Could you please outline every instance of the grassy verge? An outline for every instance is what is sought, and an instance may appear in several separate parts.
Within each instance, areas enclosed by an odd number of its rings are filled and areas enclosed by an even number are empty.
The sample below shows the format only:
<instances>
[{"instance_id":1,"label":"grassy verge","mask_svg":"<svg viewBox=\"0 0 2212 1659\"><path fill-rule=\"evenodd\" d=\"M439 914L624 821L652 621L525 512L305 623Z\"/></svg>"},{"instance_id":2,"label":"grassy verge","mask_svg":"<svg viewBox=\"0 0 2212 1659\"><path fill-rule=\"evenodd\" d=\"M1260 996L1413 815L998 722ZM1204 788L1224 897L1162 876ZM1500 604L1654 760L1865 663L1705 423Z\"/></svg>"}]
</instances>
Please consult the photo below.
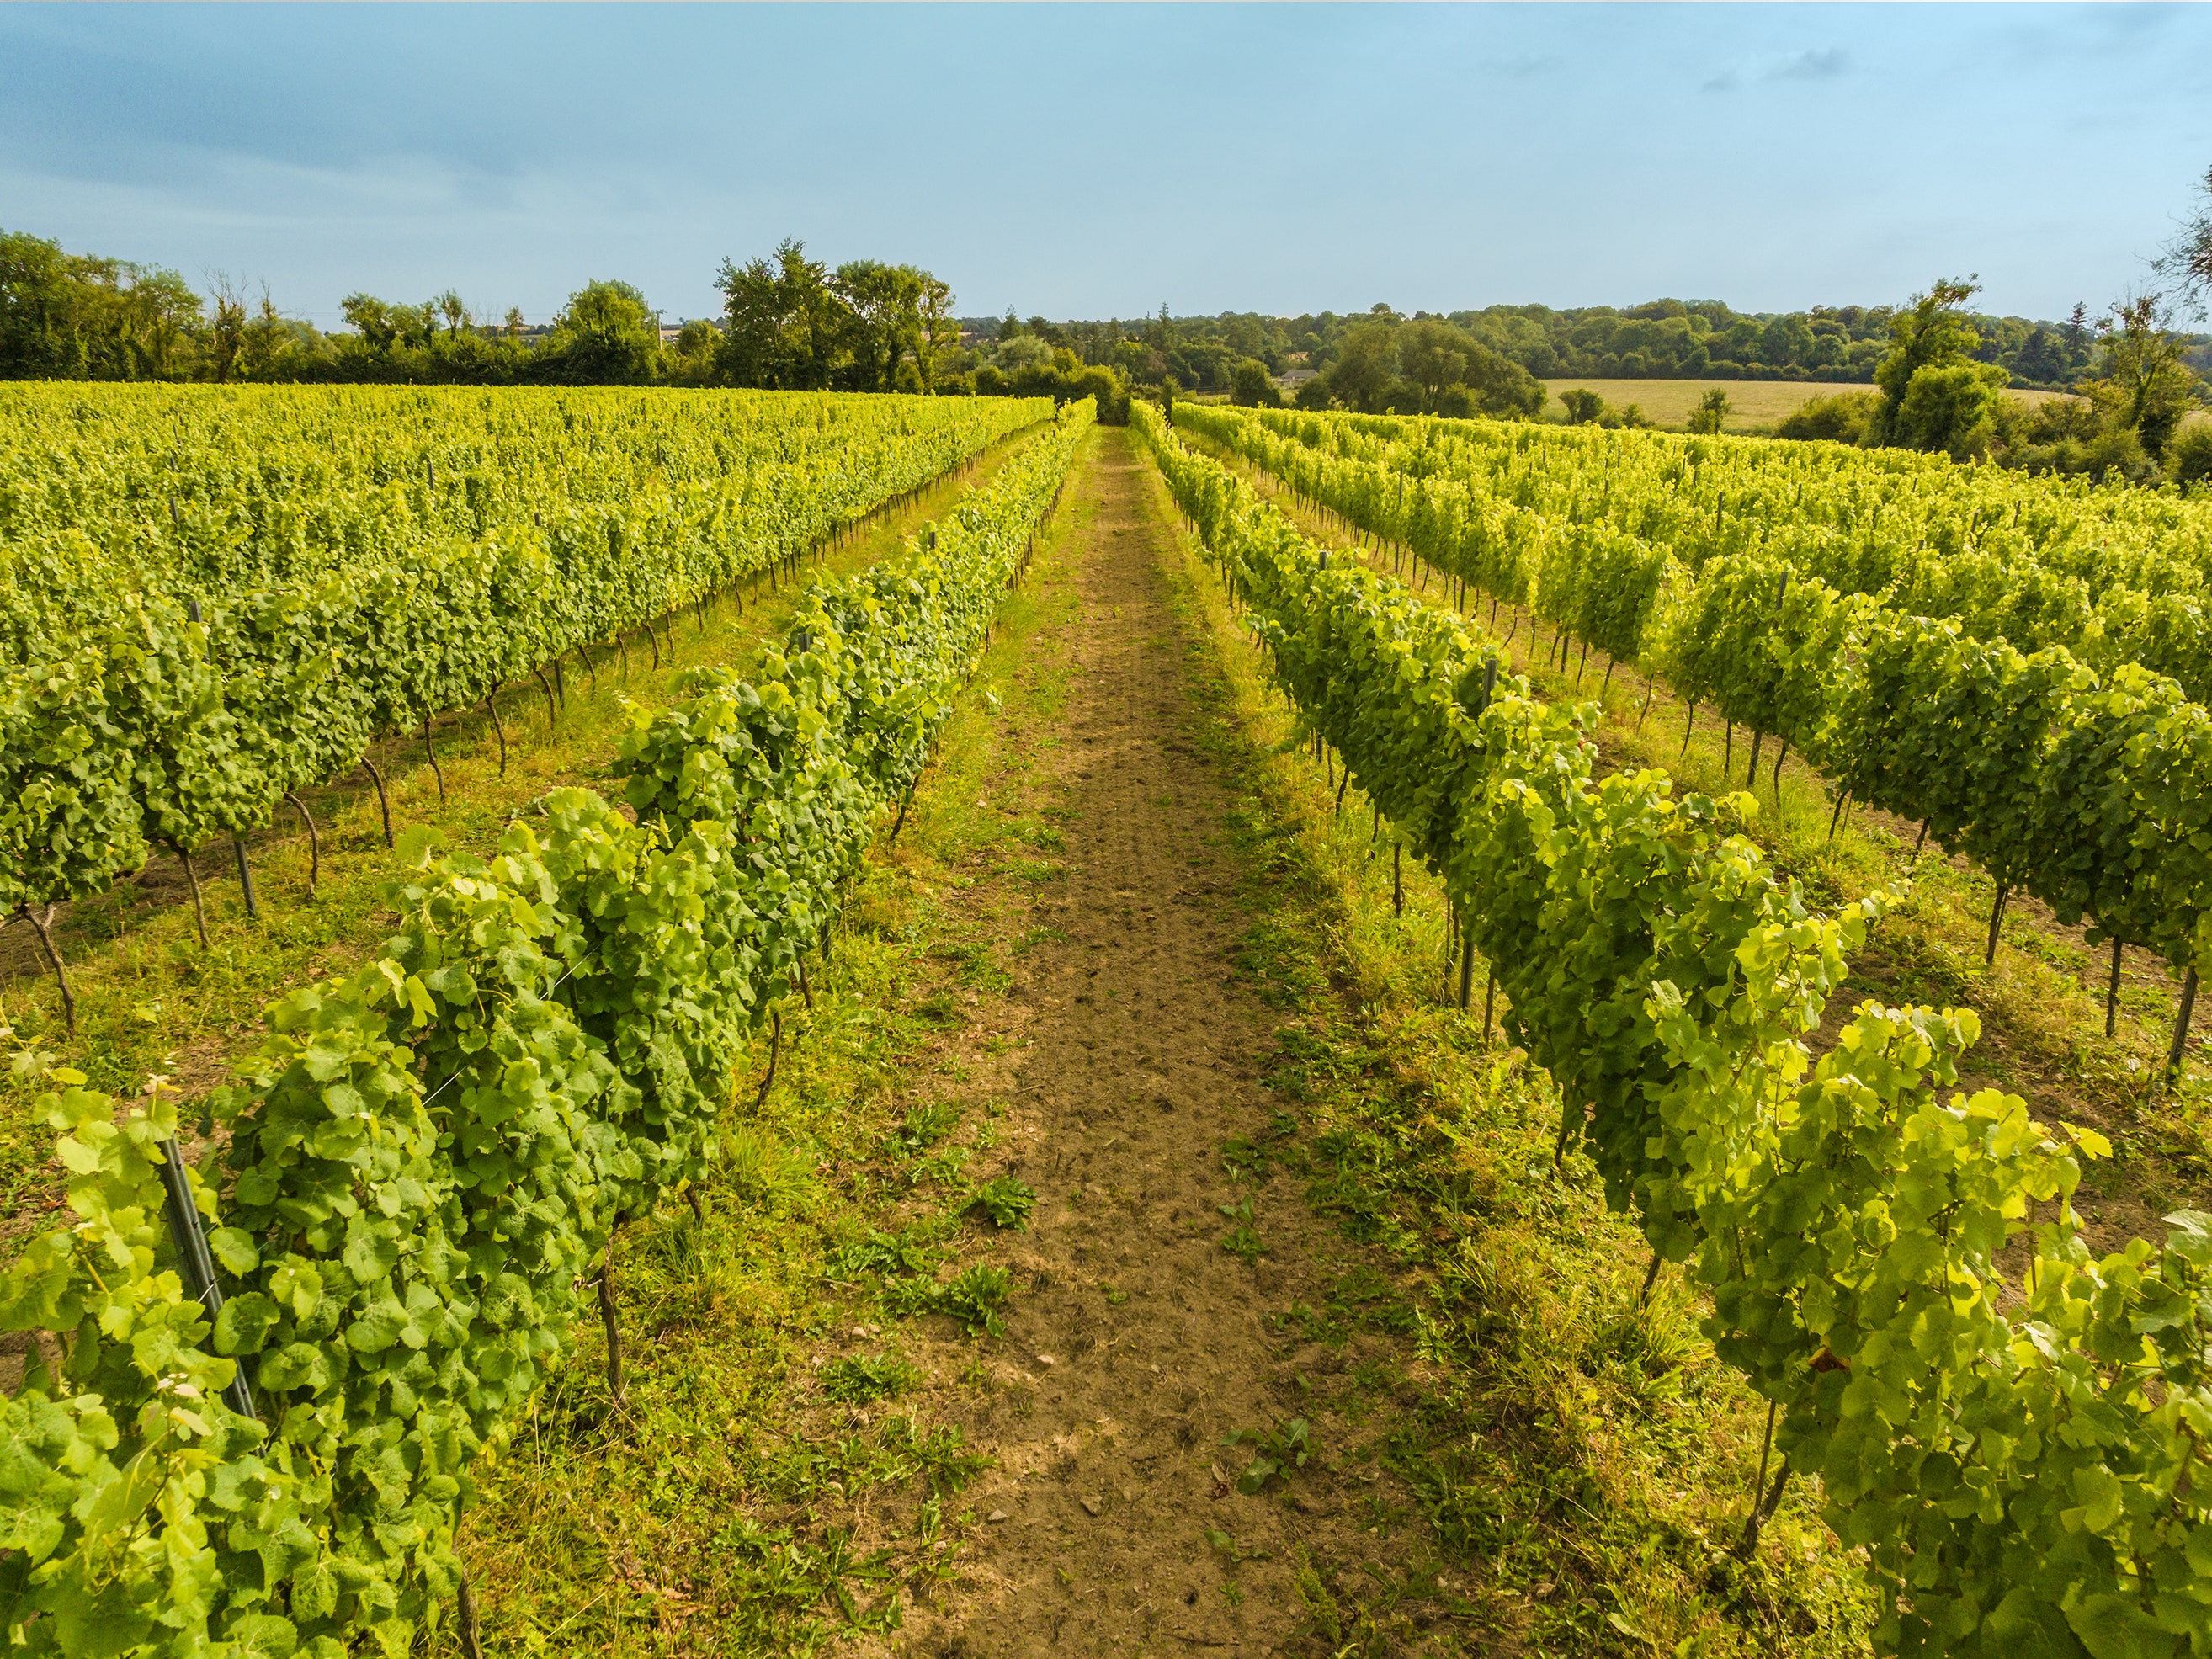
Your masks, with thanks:
<instances>
[{"instance_id":1,"label":"grassy verge","mask_svg":"<svg viewBox=\"0 0 2212 1659\"><path fill-rule=\"evenodd\" d=\"M999 635L940 742L896 844L881 842L848 899L831 967L815 985L812 1007L788 1006L774 1087L739 1092L698 1218L678 1201L620 1236L616 1277L626 1356L626 1410L615 1407L605 1379L605 1339L592 1329L483 1482L462 1547L483 1606L488 1652L803 1655L901 1625L904 1608L955 1574L960 1540L980 1522L958 1496L980 1467L957 1430L914 1403L921 1373L911 1321L933 1321L974 1371L1011 1291L992 1229L965 1218L976 1191L967 1166L994 1146L998 1109L960 1113L938 1087L963 1067L958 1031L976 1000L1005 989L1007 942L977 907L949 902L992 881L1032 887L1054 882L1058 832L1024 779L1007 734L1052 719L1064 694L1065 665L1036 649L1040 630L1073 605L1058 551L1080 522L1073 491L1041 545L1032 581L1002 607ZM459 1652L449 1633L432 1650Z\"/></svg>"},{"instance_id":2,"label":"grassy verge","mask_svg":"<svg viewBox=\"0 0 2212 1659\"><path fill-rule=\"evenodd\" d=\"M1243 785L1234 833L1252 920L1243 968L1283 1012L1273 1086L1309 1127L1279 1155L1314 1207L1395 1259L1399 1293L1411 1301L1418 1404L1362 1451L1404 1476L1416 1513L1378 1516L1415 1551L1440 1550L1455 1570L1443 1577L1458 1636L1431 1631L1408 1586L1302 1573L1312 1626L1334 1652L1502 1651L1531 1654L1826 1655L1863 1651L1868 1606L1851 1561L1802 1498L1787 1502L1750 1559L1736 1553L1759 1463L1765 1409L1715 1358L1700 1325L1708 1313L1670 1272L1640 1297L1648 1255L1632 1226L1608 1213L1587 1164L1551 1164L1559 1103L1522 1053L1486 1042L1479 1012L1465 1016L1442 998L1443 904L1432 881L1407 866L1403 915L1394 913L1392 855L1355 799L1338 815L1322 772L1290 738L1290 720L1188 543L1181 592L1212 659L1194 668L1212 716L1207 740ZM1379 1300L1351 1297L1339 1305L1271 1310L1283 1331L1349 1333Z\"/></svg>"},{"instance_id":3,"label":"grassy verge","mask_svg":"<svg viewBox=\"0 0 2212 1659\"><path fill-rule=\"evenodd\" d=\"M320 878L310 895L311 842L291 817L249 843L259 918L248 917L229 849L207 849L197 859L207 915L208 944L201 945L182 866L167 853L105 897L75 907L59 936L79 1004L76 1036L64 1035L58 997L21 926L0 937L11 950L0 983L0 1040L59 1056L103 1090L135 1095L149 1075L168 1076L191 1097L219 1081L268 1000L292 986L347 969L375 946L386 924L380 891L399 866L386 847L377 795L360 773L305 797L320 830ZM434 824L452 848L489 848L515 811L556 786L599 783L635 703L660 704L690 668L744 660L759 640L787 624L791 598L809 581L869 564L992 472L1027 434L1016 434L880 518L778 587L763 582L671 620L654 641L638 635L565 667L566 706L553 707L534 683L501 696L498 726L483 709L448 719L435 732L436 772L419 737L380 743L374 757L384 774L393 825ZM0 1244L35 1228L59 1201L50 1131L28 1117L33 1091L17 1079L0 1080Z\"/></svg>"}]
</instances>

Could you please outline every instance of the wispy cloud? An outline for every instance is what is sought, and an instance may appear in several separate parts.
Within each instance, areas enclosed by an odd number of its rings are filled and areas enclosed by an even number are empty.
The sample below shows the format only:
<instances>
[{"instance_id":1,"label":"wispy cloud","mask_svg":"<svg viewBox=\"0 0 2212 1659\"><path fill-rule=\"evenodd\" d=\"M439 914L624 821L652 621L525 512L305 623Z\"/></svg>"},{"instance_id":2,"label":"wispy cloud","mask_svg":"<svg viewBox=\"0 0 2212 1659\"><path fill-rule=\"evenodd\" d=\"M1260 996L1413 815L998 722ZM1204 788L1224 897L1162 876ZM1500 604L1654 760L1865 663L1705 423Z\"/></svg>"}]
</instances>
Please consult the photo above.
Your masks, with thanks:
<instances>
[{"instance_id":1,"label":"wispy cloud","mask_svg":"<svg viewBox=\"0 0 2212 1659\"><path fill-rule=\"evenodd\" d=\"M1700 91L1708 94L1728 94L1740 90L1748 78L1762 84L1786 82L1818 82L1835 79L1849 72L1850 66L1849 52L1839 47L1810 49L1741 68L1733 66L1722 69L1700 84Z\"/></svg>"},{"instance_id":2,"label":"wispy cloud","mask_svg":"<svg viewBox=\"0 0 2212 1659\"><path fill-rule=\"evenodd\" d=\"M1771 67L1761 78L1769 81L1818 81L1835 78L1845 73L1850 66L1848 53L1841 47L1809 50L1790 56Z\"/></svg>"}]
</instances>

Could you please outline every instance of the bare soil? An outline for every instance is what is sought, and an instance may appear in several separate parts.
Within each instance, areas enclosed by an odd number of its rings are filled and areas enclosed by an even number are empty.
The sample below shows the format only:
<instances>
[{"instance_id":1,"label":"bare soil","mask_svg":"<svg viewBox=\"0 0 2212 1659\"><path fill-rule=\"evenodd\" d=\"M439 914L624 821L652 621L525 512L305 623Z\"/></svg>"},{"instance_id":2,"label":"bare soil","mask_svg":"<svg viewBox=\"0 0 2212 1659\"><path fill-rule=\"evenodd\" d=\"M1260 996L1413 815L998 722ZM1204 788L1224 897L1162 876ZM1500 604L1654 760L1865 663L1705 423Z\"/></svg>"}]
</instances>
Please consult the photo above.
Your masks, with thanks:
<instances>
[{"instance_id":1,"label":"bare soil","mask_svg":"<svg viewBox=\"0 0 2212 1659\"><path fill-rule=\"evenodd\" d=\"M1080 606L1060 641L1072 666L1065 717L1031 734L1032 757L1065 828L1064 880L988 920L1002 937L1044 924L1061 936L1022 954L1007 995L978 1000L950 1095L1007 1102L1000 1147L975 1176L1018 1175L1040 1194L1028 1231L1007 1235L998 1258L1016 1273L1006 1341L977 1348L945 1321L924 1338L928 1414L954 1420L994 1465L961 1498L981 1526L966 1549L967 1577L914 1612L890 1651L941 1656L1191 1651L1316 1652L1293 1574L1310 1561L1328 1578L1385 1548L1362 1498L1393 1498L1394 1478L1340 1459L1346 1427L1313 1403L1315 1382L1373 1358L1374 1338L1332 1351L1271 1330L1266 1316L1322 1299L1356 1253L1286 1182L1235 1182L1219 1152L1226 1139L1263 1133L1283 1104L1262 1083L1275 1044L1270 1012L1239 980L1234 962L1243 925L1224 830L1232 785L1194 738L1196 639L1174 609L1169 568L1179 556L1133 445L1114 431L1076 488L1095 498L1070 554ZM1319 1456L1307 1468L1254 1496L1236 1490L1250 1450L1221 1443L1231 1431L1273 1430L1308 1417ZM1251 1262L1224 1247L1240 1219L1221 1211L1249 1197L1265 1253ZM1001 901L980 887L963 900L983 910ZM1206 1534L1231 1538L1242 1565Z\"/></svg>"}]
</instances>

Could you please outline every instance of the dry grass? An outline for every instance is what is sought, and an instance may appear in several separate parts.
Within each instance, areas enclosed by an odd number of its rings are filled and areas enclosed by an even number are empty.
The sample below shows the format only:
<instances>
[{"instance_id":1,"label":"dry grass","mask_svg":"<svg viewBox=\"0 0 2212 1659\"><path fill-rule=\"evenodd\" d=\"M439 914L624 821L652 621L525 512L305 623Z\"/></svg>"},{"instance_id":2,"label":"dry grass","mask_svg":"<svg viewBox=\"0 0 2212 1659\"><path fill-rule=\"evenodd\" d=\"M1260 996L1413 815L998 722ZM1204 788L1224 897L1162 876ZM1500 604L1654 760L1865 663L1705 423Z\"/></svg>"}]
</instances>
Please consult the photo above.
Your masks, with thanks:
<instances>
[{"instance_id":1,"label":"dry grass","mask_svg":"<svg viewBox=\"0 0 2212 1659\"><path fill-rule=\"evenodd\" d=\"M1619 408L1635 403L1646 417L1664 427L1682 428L1705 392L1717 386L1727 392L1730 406L1724 429L1733 432L1750 432L1771 427L1814 398L1872 390L1864 384L1802 381L1763 381L1562 377L1544 380L1549 397L1544 414L1548 420L1564 420L1565 411L1558 394L1579 386L1595 392L1610 405ZM2019 389L2007 395L2030 403L2063 394Z\"/></svg>"}]
</instances>

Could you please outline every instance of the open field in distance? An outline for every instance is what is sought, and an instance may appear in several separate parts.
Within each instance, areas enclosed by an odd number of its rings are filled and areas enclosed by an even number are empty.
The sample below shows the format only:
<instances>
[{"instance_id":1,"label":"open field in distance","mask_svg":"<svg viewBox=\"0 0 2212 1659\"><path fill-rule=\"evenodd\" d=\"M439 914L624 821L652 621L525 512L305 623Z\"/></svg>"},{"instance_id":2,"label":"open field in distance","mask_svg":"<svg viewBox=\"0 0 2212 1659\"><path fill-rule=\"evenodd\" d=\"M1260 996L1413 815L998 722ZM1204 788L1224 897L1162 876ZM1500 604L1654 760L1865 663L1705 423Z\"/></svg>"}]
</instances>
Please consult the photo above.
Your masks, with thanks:
<instances>
[{"instance_id":1,"label":"open field in distance","mask_svg":"<svg viewBox=\"0 0 2212 1659\"><path fill-rule=\"evenodd\" d=\"M1724 429L1742 433L1771 427L1814 398L1873 389L1863 383L1641 379L1601 379L1565 377L1544 380L1548 395L1544 417L1562 422L1565 412L1559 394L1576 387L1588 387L1616 409L1636 403L1645 416L1662 426L1681 428L1705 391L1717 385L1728 392L1731 408ZM2008 395L2028 402L2065 394L2016 389Z\"/></svg>"}]
</instances>

